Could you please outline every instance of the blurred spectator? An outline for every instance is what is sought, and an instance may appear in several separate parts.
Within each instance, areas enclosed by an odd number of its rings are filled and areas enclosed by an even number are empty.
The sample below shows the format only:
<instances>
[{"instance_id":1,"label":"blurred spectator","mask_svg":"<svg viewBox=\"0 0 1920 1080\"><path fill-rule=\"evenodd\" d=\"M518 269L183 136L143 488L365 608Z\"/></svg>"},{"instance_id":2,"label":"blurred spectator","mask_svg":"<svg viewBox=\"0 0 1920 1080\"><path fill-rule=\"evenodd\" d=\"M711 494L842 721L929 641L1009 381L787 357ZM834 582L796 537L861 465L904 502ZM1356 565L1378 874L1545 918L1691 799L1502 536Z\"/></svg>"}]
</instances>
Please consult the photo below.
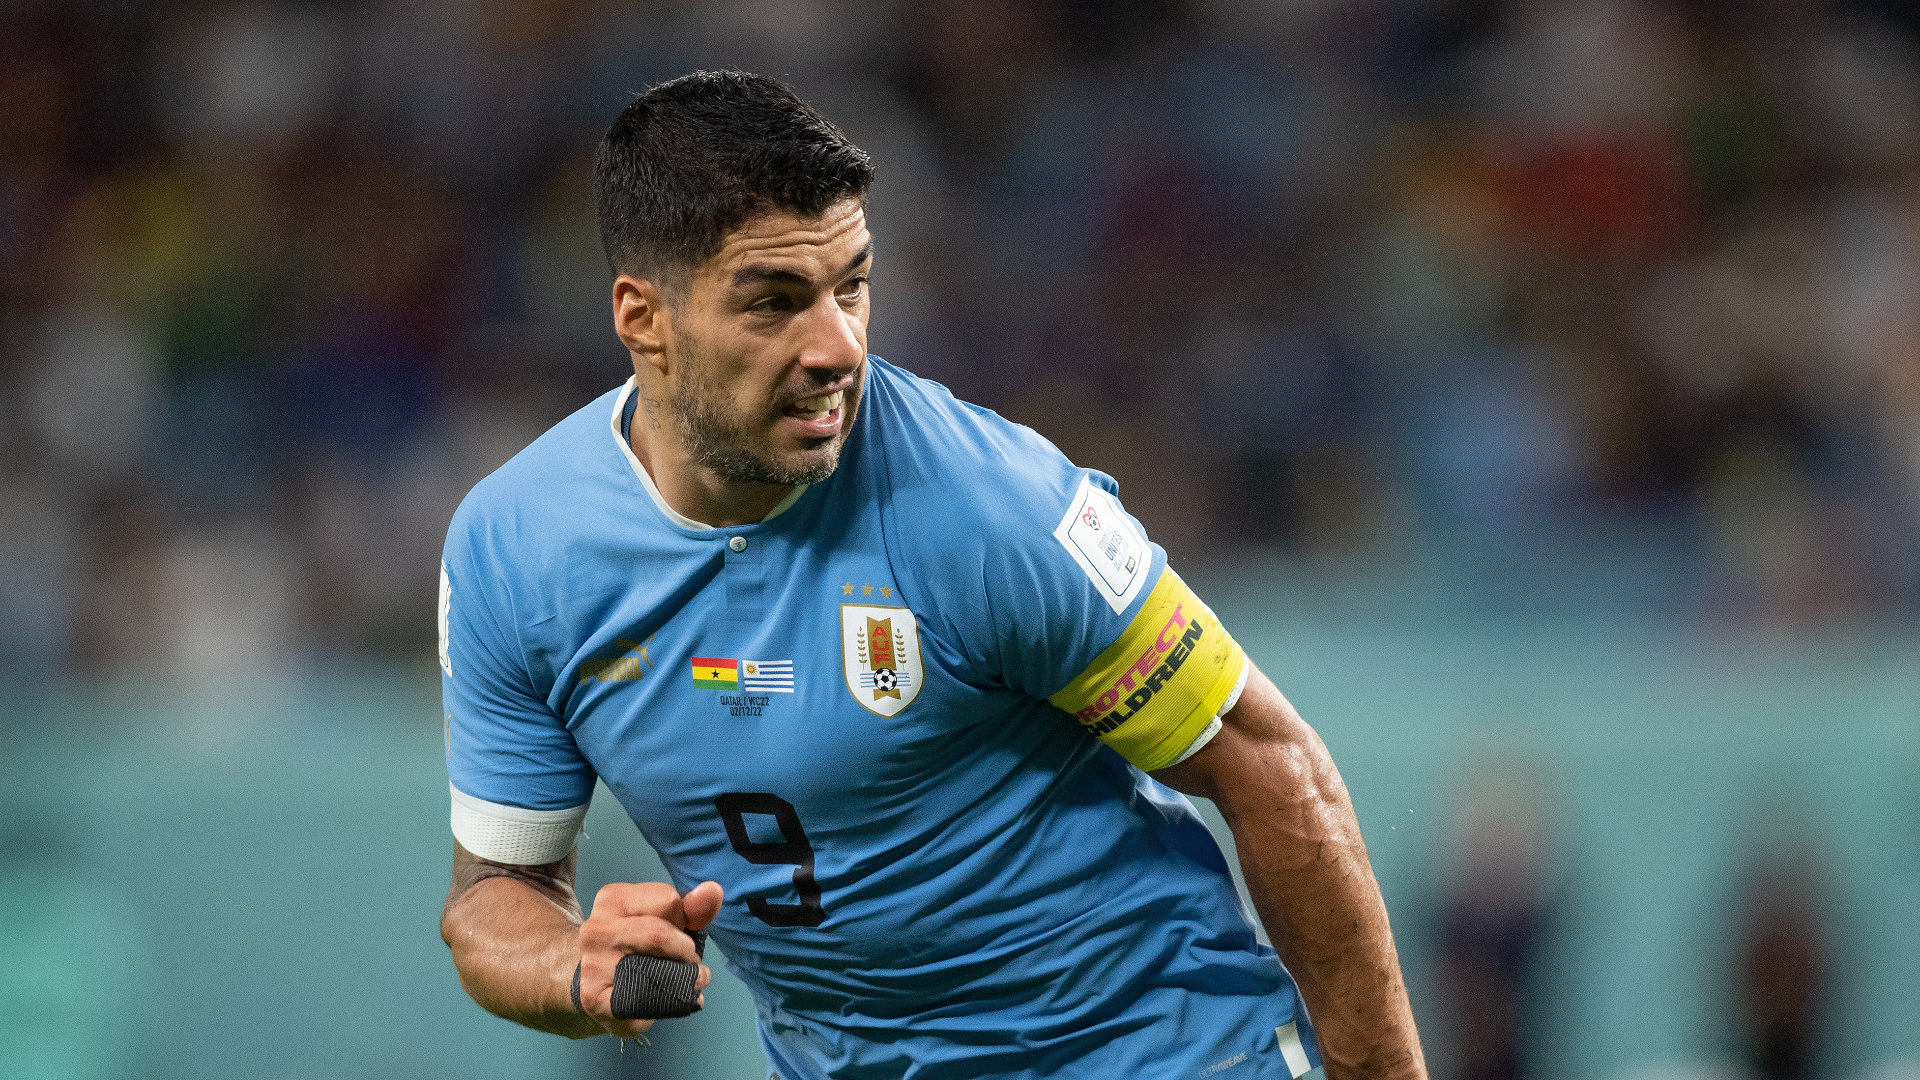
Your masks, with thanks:
<instances>
[{"instance_id":1,"label":"blurred spectator","mask_svg":"<svg viewBox=\"0 0 1920 1080\"><path fill-rule=\"evenodd\" d=\"M37 464L23 445L0 446L0 614L0 693L17 693L38 683L62 661L70 633L67 593L77 572L70 558L80 530L53 486L51 471Z\"/></svg>"},{"instance_id":2,"label":"blurred spectator","mask_svg":"<svg viewBox=\"0 0 1920 1080\"><path fill-rule=\"evenodd\" d=\"M1474 777L1459 816L1459 836L1447 871L1448 885L1441 912L1438 998L1445 1017L1434 1043L1451 1051L1432 1063L1436 1075L1451 1080L1520 1080L1537 1072L1537 1020L1529 1008L1552 892L1545 797L1531 772L1488 767Z\"/></svg>"},{"instance_id":3,"label":"blurred spectator","mask_svg":"<svg viewBox=\"0 0 1920 1080\"><path fill-rule=\"evenodd\" d=\"M1820 915L1824 907L1804 867L1804 855L1798 867L1763 866L1756 869L1748 888L1738 928L1738 995L1743 1043L1741 1056L1750 1076L1758 1080L1803 1080L1818 1074L1819 1056L1826 1031L1826 1000L1829 981L1827 934Z\"/></svg>"},{"instance_id":4,"label":"blurred spectator","mask_svg":"<svg viewBox=\"0 0 1920 1080\"><path fill-rule=\"evenodd\" d=\"M142 3L51 0L0 13L0 588L8 672L199 670L228 647L212 626L247 627L249 663L426 653L439 530L465 487L549 423L621 378L627 362L606 328L605 275L586 189L591 147L631 90L697 66L746 65L789 77L878 155L875 349L1037 428L1082 462L1117 476L1129 506L1179 556L1251 551L1329 561L1388 551L1502 564L1519 552L1572 568L1596 539L1673 561L1675 614L1785 626L1913 615L1920 579L1920 44L1907 6L1848 0L1338 0L1293 5L1183 0L754 5L558 0ZM132 641L131 618L188 631L164 649Z\"/></svg>"}]
</instances>

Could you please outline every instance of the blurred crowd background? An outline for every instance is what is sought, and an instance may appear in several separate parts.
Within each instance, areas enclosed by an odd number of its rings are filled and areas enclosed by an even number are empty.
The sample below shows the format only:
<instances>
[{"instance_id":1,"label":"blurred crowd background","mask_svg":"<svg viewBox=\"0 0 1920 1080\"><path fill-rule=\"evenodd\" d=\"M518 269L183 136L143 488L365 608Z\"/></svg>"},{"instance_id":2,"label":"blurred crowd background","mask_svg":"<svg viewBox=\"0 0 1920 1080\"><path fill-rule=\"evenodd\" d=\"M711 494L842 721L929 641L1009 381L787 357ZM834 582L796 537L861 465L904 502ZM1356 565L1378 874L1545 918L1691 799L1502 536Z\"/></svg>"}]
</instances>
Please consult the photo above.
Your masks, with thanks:
<instances>
[{"instance_id":1,"label":"blurred crowd background","mask_svg":"<svg viewBox=\"0 0 1920 1080\"><path fill-rule=\"evenodd\" d=\"M929 3L615 3L610 0L369 0L357 3L9 0L0 13L0 661L9 674L218 670L423 649L443 523L469 485L557 418L623 377L586 181L592 147L633 90L700 66L740 66L786 77L877 156L874 350L1040 430L1079 461L1116 475L1129 506L1179 559L1231 553L1446 567L1633 557L1671 573L1658 603L1709 620L1792 625L1912 614L1920 565L1920 13L1900 0L1174 0Z\"/></svg>"},{"instance_id":2,"label":"blurred crowd background","mask_svg":"<svg viewBox=\"0 0 1920 1080\"><path fill-rule=\"evenodd\" d=\"M1903 0L723 0L3 0L0 11L0 776L13 786L0 841L0 913L36 934L0 935L0 1046L41 1048L32 1076L205 1076L209 1051L246 1077L330 1075L362 1053L375 1076L572 1075L751 1076L759 1058L738 1028L641 1058L565 1057L467 1006L430 935L444 853L431 679L437 558L448 518L467 488L561 417L625 378L587 184L593 146L633 91L699 67L740 67L785 78L876 157L873 351L1028 425L1120 481L1122 498L1323 726L1360 801L1441 1080L1638 1077L1920 1076L1920 812L1913 624L1920 613L1920 6ZM195 1001L256 1012L246 985L201 968L243 939L300 1017L318 1072L207 1021ZM360 919L359 848L302 816L314 804L358 806L408 901ZM143 1025L105 1036L68 976L145 955ZM422 988L363 1044L351 961ZM346 669L409 675L211 703L195 689ZM261 912L302 902L310 952L289 971ZM1723 641L1816 641L1812 652L1715 654ZM228 740L270 715L290 726L244 753ZM638 849L583 872L628 877Z\"/></svg>"}]
</instances>

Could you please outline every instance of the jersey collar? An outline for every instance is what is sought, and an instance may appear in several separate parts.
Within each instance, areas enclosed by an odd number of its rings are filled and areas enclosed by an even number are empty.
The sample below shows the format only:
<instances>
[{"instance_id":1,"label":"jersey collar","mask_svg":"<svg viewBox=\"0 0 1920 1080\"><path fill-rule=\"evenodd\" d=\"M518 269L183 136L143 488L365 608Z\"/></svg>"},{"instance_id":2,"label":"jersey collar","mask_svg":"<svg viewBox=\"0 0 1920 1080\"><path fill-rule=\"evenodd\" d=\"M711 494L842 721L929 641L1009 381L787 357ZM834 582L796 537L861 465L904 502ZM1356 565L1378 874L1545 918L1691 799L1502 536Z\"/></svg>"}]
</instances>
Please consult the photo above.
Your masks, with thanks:
<instances>
[{"instance_id":1,"label":"jersey collar","mask_svg":"<svg viewBox=\"0 0 1920 1080\"><path fill-rule=\"evenodd\" d=\"M657 508L673 523L685 529L699 531L715 531L716 527L690 519L673 509L662 497L650 475L634 453L621 422L626 413L627 403L637 389L637 375L629 377L613 405L610 426L612 435L632 470ZM798 483L761 521L770 521L789 509L801 496L809 485Z\"/></svg>"}]
</instances>

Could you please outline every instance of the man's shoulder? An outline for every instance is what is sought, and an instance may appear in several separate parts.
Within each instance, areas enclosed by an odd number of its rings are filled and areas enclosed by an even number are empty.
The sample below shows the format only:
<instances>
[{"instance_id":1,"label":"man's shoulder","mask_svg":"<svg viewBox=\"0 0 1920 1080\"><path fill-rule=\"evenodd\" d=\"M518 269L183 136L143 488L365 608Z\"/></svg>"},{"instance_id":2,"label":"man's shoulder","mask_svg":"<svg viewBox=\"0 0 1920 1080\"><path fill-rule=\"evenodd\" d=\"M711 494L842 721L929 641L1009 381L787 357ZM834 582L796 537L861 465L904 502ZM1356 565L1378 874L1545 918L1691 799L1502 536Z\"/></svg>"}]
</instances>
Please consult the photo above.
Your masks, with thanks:
<instances>
[{"instance_id":1,"label":"man's shoulder","mask_svg":"<svg viewBox=\"0 0 1920 1080\"><path fill-rule=\"evenodd\" d=\"M875 356L874 361L874 431L898 495L920 493L947 506L951 512L965 512L969 507L990 514L1005 508L1008 496L1026 498L1072 485L1081 473L1052 443L1031 428L1008 420L987 408L959 399L942 384L916 376Z\"/></svg>"},{"instance_id":2,"label":"man's shoulder","mask_svg":"<svg viewBox=\"0 0 1920 1080\"><path fill-rule=\"evenodd\" d=\"M511 536L522 539L578 528L590 522L593 516L582 512L625 464L612 431L611 413L624 387L615 387L561 420L470 489L453 516L449 536Z\"/></svg>"},{"instance_id":3,"label":"man's shoulder","mask_svg":"<svg viewBox=\"0 0 1920 1080\"><path fill-rule=\"evenodd\" d=\"M890 542L934 580L955 584L976 579L979 566L1017 563L1030 566L1047 564L1060 543L1056 536L1088 484L1110 495L1117 489L1110 476L1077 466L1040 434L982 407L956 399L945 387L887 366L874 420L879 428Z\"/></svg>"}]
</instances>

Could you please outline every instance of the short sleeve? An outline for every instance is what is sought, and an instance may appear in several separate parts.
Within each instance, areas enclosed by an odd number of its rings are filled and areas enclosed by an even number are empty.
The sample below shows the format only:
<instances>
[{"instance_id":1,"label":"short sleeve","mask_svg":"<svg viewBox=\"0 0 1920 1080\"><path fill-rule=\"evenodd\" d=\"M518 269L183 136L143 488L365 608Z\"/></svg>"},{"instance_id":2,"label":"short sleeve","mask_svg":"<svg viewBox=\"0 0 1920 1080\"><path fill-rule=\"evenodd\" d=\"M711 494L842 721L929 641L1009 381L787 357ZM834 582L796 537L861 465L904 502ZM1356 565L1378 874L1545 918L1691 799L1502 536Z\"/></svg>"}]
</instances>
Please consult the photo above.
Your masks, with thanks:
<instances>
[{"instance_id":1,"label":"short sleeve","mask_svg":"<svg viewBox=\"0 0 1920 1080\"><path fill-rule=\"evenodd\" d=\"M476 555L462 529L464 515L456 517L443 560L439 604L440 642L447 765L452 788L452 821L456 838L475 855L495 861L525 865L556 861L571 850L597 778L562 720L540 695L527 670L504 567L499 560Z\"/></svg>"},{"instance_id":2,"label":"short sleeve","mask_svg":"<svg viewBox=\"0 0 1920 1080\"><path fill-rule=\"evenodd\" d=\"M1218 728L1218 717L1233 704L1246 673L1245 654L1121 505L1113 479L1075 465L1037 434L917 381L903 385L899 400L882 402L891 431L907 433L889 445L890 538L909 569L901 588L973 679L1049 701L1142 770L1162 769L1194 751Z\"/></svg>"},{"instance_id":3,"label":"short sleeve","mask_svg":"<svg viewBox=\"0 0 1920 1080\"><path fill-rule=\"evenodd\" d=\"M1142 525L1123 510L1111 480L1100 474L1075 469L1077 481L1044 543L1027 537L1025 557L999 560L998 586L988 581L1004 673L1008 682L1061 708L1136 766L1149 771L1176 763L1217 730L1219 715L1232 705L1246 674L1246 657L1212 612L1166 562L1164 551L1147 540ZM1045 595L1046 620L1022 619L1022 596Z\"/></svg>"}]
</instances>

